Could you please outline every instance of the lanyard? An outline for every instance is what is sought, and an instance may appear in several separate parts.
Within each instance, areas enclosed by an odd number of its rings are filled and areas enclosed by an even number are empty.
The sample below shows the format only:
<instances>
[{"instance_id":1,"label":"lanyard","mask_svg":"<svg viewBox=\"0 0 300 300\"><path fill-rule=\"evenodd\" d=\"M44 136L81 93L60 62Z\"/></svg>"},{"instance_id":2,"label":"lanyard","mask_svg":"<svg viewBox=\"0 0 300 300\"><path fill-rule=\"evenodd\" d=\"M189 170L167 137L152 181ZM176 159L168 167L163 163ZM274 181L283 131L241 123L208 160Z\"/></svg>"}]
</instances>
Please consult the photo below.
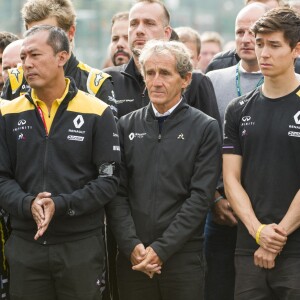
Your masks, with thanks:
<instances>
[{"instance_id":1,"label":"lanyard","mask_svg":"<svg viewBox=\"0 0 300 300\"><path fill-rule=\"evenodd\" d=\"M236 88L238 97L240 97L242 94L240 82L240 73L239 69L240 65L240 62L238 62L238 64L236 66ZM262 76L256 85L255 89L256 88L259 87L264 81L264 77Z\"/></svg>"},{"instance_id":2,"label":"lanyard","mask_svg":"<svg viewBox=\"0 0 300 300\"><path fill-rule=\"evenodd\" d=\"M43 123L46 133L47 137L48 136L48 132L46 123L43 112L39 105L37 105L37 108Z\"/></svg>"}]
</instances>

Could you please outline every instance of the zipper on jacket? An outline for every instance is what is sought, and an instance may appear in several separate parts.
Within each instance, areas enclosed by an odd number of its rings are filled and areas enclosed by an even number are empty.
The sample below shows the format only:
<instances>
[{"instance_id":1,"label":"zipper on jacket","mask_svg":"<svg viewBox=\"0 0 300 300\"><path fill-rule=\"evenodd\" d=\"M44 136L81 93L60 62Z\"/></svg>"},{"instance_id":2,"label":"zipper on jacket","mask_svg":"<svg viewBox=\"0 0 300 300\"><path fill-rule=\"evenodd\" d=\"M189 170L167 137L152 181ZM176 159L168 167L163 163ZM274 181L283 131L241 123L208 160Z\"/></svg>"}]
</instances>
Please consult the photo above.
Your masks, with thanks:
<instances>
[{"instance_id":1,"label":"zipper on jacket","mask_svg":"<svg viewBox=\"0 0 300 300\"><path fill-rule=\"evenodd\" d=\"M43 191L46 191L46 174L47 166L48 148L48 137L49 135L48 130L46 124L45 118L42 110L39 105L38 107L37 105L37 109L38 111L43 124L45 132L45 150L43 164Z\"/></svg>"},{"instance_id":2,"label":"zipper on jacket","mask_svg":"<svg viewBox=\"0 0 300 300\"><path fill-rule=\"evenodd\" d=\"M43 191L47 191L46 176L47 165L48 153L48 135L45 135L45 151L43 165Z\"/></svg>"},{"instance_id":3,"label":"zipper on jacket","mask_svg":"<svg viewBox=\"0 0 300 300\"><path fill-rule=\"evenodd\" d=\"M160 163L162 152L163 146L164 145L160 143L162 140L162 134L165 130L164 125L162 128L160 133L159 130L158 120L156 123L156 129L159 133L158 136L158 141L157 146L155 150L155 155L157 163L154 174L152 183L153 185L152 203L153 203L152 209L151 226L151 237L153 240L156 236L157 229L156 225L157 207L159 201L157 198L157 191L159 182L160 168Z\"/></svg>"}]
</instances>

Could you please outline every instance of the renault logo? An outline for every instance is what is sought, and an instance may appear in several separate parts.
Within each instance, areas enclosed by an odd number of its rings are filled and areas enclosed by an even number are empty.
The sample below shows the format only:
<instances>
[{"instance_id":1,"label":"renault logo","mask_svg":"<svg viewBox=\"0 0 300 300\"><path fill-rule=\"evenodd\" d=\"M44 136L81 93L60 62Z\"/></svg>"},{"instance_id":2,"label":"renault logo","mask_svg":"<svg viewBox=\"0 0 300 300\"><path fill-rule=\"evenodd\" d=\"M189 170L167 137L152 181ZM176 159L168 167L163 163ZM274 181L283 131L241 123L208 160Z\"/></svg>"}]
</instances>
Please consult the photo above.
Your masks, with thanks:
<instances>
[{"instance_id":1,"label":"renault logo","mask_svg":"<svg viewBox=\"0 0 300 300\"><path fill-rule=\"evenodd\" d=\"M300 124L300 111L298 111L294 116L295 123L298 125Z\"/></svg>"},{"instance_id":2,"label":"renault logo","mask_svg":"<svg viewBox=\"0 0 300 300\"><path fill-rule=\"evenodd\" d=\"M84 119L83 119L82 115L78 115L73 121L75 128L77 128L77 129L81 128L84 123Z\"/></svg>"},{"instance_id":3,"label":"renault logo","mask_svg":"<svg viewBox=\"0 0 300 300\"><path fill-rule=\"evenodd\" d=\"M129 139L132 141L134 139L135 135L134 133L130 133L129 135Z\"/></svg>"}]
</instances>

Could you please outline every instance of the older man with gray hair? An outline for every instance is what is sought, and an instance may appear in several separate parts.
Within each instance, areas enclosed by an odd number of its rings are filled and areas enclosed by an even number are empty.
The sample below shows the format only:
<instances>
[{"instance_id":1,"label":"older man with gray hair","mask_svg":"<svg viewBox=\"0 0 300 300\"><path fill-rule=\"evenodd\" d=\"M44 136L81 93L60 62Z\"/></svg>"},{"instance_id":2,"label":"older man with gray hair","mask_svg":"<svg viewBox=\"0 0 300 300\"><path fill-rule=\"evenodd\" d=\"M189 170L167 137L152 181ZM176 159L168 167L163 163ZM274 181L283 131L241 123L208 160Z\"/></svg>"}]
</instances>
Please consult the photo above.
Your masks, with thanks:
<instances>
[{"instance_id":1,"label":"older man with gray hair","mask_svg":"<svg viewBox=\"0 0 300 300\"><path fill-rule=\"evenodd\" d=\"M189 84L191 79L192 66L188 49L182 43L174 41L153 41L148 42L142 50L139 60L150 100L148 105L121 118L118 123L122 156L120 188L116 198L109 205L108 216L119 247L119 253L117 261L117 271L120 299L198 300L203 298L205 264L202 252L205 217L214 193L220 167L220 133L217 121L182 101L182 93Z\"/></svg>"}]
</instances>

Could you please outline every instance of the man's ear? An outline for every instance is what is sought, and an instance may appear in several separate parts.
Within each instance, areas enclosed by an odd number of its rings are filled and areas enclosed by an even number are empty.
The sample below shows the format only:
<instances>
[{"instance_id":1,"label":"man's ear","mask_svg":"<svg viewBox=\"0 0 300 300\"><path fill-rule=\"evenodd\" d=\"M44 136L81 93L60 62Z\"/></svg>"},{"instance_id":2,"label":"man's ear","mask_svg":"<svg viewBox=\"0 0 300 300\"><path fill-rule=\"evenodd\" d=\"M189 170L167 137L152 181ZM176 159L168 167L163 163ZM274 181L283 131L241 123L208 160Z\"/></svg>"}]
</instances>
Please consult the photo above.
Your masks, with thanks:
<instances>
[{"instance_id":1,"label":"man's ear","mask_svg":"<svg viewBox=\"0 0 300 300\"><path fill-rule=\"evenodd\" d=\"M165 36L165 40L169 41L171 36L172 30L173 29L169 26L167 26L164 28Z\"/></svg>"},{"instance_id":2,"label":"man's ear","mask_svg":"<svg viewBox=\"0 0 300 300\"><path fill-rule=\"evenodd\" d=\"M67 35L69 39L70 43L71 43L73 42L75 37L76 27L75 25L71 25L70 29L68 30Z\"/></svg>"},{"instance_id":3,"label":"man's ear","mask_svg":"<svg viewBox=\"0 0 300 300\"><path fill-rule=\"evenodd\" d=\"M183 78L182 85L182 89L184 89L190 84L192 77L192 72L190 72L186 74L185 78Z\"/></svg>"},{"instance_id":4,"label":"man's ear","mask_svg":"<svg viewBox=\"0 0 300 300\"><path fill-rule=\"evenodd\" d=\"M294 52L294 59L295 59L300 56L300 42L298 42L293 50Z\"/></svg>"},{"instance_id":5,"label":"man's ear","mask_svg":"<svg viewBox=\"0 0 300 300\"><path fill-rule=\"evenodd\" d=\"M62 51L58 53L57 54L58 62L58 66L64 66L67 61L68 61L69 57L69 53L66 51Z\"/></svg>"}]
</instances>

